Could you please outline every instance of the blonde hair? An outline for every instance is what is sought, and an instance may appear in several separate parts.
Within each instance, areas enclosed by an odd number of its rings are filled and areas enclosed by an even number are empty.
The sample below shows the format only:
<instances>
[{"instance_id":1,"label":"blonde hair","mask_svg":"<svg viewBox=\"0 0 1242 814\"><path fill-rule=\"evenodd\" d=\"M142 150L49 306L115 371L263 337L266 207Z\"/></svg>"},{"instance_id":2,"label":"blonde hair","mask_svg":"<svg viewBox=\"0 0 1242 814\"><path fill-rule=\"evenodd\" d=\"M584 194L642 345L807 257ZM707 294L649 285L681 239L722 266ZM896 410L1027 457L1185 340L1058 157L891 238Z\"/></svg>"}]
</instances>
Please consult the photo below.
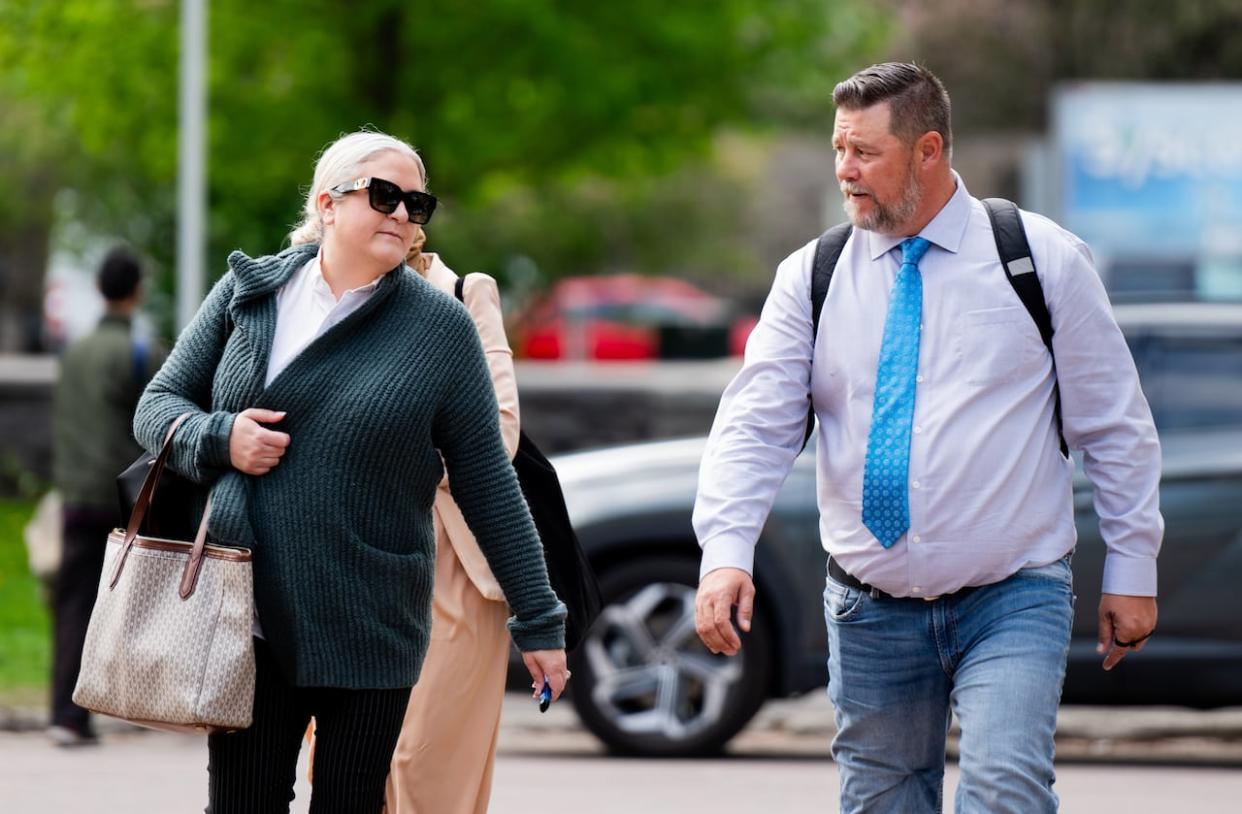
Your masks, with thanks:
<instances>
[{"instance_id":1,"label":"blonde hair","mask_svg":"<svg viewBox=\"0 0 1242 814\"><path fill-rule=\"evenodd\" d=\"M300 222L288 235L291 245L321 243L323 236L323 223L317 204L320 194L326 191L334 198L341 198L341 193L332 192L332 187L355 180L360 165L379 154L386 152L397 152L410 158L417 165L424 190L427 180L425 167L421 158L411 145L392 136L374 130L363 130L343 136L324 149L317 160L312 184L304 204Z\"/></svg>"},{"instance_id":2,"label":"blonde hair","mask_svg":"<svg viewBox=\"0 0 1242 814\"><path fill-rule=\"evenodd\" d=\"M422 250L426 243L427 237L425 230L420 224L415 230L415 237L410 250L406 258L406 265L413 269L422 276L426 277L430 264L430 259Z\"/></svg>"}]
</instances>

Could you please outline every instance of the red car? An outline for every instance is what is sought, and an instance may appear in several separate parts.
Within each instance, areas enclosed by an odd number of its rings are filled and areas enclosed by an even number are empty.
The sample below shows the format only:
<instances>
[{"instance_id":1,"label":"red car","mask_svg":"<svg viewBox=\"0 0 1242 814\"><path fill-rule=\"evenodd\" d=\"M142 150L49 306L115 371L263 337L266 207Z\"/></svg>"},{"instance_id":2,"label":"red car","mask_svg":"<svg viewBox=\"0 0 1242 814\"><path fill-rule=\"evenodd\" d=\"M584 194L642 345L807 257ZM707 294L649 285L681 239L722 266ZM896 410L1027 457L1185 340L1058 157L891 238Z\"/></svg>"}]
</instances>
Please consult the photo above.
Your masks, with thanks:
<instances>
[{"instance_id":1,"label":"red car","mask_svg":"<svg viewBox=\"0 0 1242 814\"><path fill-rule=\"evenodd\" d=\"M660 358L705 358L740 353L754 320L744 317L733 325L730 304L685 281L667 277L652 277L635 274L569 277L561 280L515 319L510 338L518 356L530 359L648 360Z\"/></svg>"}]
</instances>

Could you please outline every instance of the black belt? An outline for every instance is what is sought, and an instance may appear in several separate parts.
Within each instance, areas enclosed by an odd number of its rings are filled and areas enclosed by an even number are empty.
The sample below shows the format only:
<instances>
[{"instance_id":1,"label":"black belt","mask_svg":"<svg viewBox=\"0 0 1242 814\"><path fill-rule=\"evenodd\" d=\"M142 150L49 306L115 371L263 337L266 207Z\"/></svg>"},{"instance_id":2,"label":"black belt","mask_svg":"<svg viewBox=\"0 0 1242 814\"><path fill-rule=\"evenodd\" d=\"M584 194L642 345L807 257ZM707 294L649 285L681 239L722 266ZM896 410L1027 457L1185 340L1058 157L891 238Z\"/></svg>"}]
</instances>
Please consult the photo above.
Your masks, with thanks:
<instances>
[{"instance_id":1,"label":"black belt","mask_svg":"<svg viewBox=\"0 0 1242 814\"><path fill-rule=\"evenodd\" d=\"M828 574L839 583L866 593L874 598L895 599L911 599L921 601L929 601L947 596L963 596L974 590L974 586L964 587L951 594L945 594L932 597L895 597L873 586L862 582L844 570L830 555L828 561Z\"/></svg>"}]
</instances>

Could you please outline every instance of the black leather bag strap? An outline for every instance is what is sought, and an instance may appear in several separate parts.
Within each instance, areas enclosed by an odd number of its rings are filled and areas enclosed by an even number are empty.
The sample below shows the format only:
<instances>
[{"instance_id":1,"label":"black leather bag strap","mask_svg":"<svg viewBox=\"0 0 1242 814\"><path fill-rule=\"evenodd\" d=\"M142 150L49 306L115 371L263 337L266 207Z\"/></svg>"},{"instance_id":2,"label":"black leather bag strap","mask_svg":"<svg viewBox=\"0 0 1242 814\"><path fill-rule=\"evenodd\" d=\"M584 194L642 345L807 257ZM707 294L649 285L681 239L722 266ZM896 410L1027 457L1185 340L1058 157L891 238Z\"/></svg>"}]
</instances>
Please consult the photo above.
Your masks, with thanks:
<instances>
[{"instance_id":1,"label":"black leather bag strap","mask_svg":"<svg viewBox=\"0 0 1242 814\"><path fill-rule=\"evenodd\" d=\"M554 467L523 430L519 430L519 443L513 461L514 470L541 541L550 585L567 610L565 635L566 651L573 652L583 640L602 607L602 597L596 576L570 521L561 485ZM458 277L454 289L455 297L464 304L464 277Z\"/></svg>"},{"instance_id":2,"label":"black leather bag strap","mask_svg":"<svg viewBox=\"0 0 1242 814\"><path fill-rule=\"evenodd\" d=\"M835 268L844 247L852 232L852 225L847 222L829 228L818 240L812 268L811 289L812 319L813 324L812 361L820 322L820 317ZM808 414L803 444L803 449L809 441L815 426L814 404L808 403ZM808 391L808 402L812 399Z\"/></svg>"},{"instance_id":3,"label":"black leather bag strap","mask_svg":"<svg viewBox=\"0 0 1242 814\"><path fill-rule=\"evenodd\" d=\"M992 225L994 238L1002 266L1011 285L1036 326L1052 360L1055 379L1055 356L1052 344L1053 328L1040 281L1033 262L1033 258L1018 207L1013 202L999 198L988 198L982 200ZM1054 382L1054 415L1062 454L1068 458L1068 446L1064 438L1058 385Z\"/></svg>"}]
</instances>

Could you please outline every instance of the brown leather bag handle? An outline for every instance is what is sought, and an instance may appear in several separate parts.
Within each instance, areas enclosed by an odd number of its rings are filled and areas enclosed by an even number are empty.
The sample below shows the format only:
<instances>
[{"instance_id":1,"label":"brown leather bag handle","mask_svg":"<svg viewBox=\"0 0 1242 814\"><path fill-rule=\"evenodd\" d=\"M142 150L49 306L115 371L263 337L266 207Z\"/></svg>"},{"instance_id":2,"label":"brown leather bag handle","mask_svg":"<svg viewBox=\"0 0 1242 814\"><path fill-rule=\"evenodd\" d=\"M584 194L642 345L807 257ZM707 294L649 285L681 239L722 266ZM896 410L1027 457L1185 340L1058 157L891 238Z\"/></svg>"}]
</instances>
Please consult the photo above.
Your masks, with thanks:
<instances>
[{"instance_id":1,"label":"brown leather bag handle","mask_svg":"<svg viewBox=\"0 0 1242 814\"><path fill-rule=\"evenodd\" d=\"M109 585L110 590L116 586L143 519L153 502L155 488L163 472L167 460L171 453L174 434L193 413L189 411L179 416L170 426L160 451L151 466L136 500ZM183 599L192 594L197 582L210 512L210 503L209 499L187 563L181 586L181 595Z\"/></svg>"},{"instance_id":2,"label":"brown leather bag handle","mask_svg":"<svg viewBox=\"0 0 1242 814\"><path fill-rule=\"evenodd\" d=\"M196 587L201 568L207 534L208 524L211 508L211 498L209 494L204 510L201 522L196 535L190 555L184 570L179 592L182 599L188 599L193 593Z\"/></svg>"}]
</instances>

